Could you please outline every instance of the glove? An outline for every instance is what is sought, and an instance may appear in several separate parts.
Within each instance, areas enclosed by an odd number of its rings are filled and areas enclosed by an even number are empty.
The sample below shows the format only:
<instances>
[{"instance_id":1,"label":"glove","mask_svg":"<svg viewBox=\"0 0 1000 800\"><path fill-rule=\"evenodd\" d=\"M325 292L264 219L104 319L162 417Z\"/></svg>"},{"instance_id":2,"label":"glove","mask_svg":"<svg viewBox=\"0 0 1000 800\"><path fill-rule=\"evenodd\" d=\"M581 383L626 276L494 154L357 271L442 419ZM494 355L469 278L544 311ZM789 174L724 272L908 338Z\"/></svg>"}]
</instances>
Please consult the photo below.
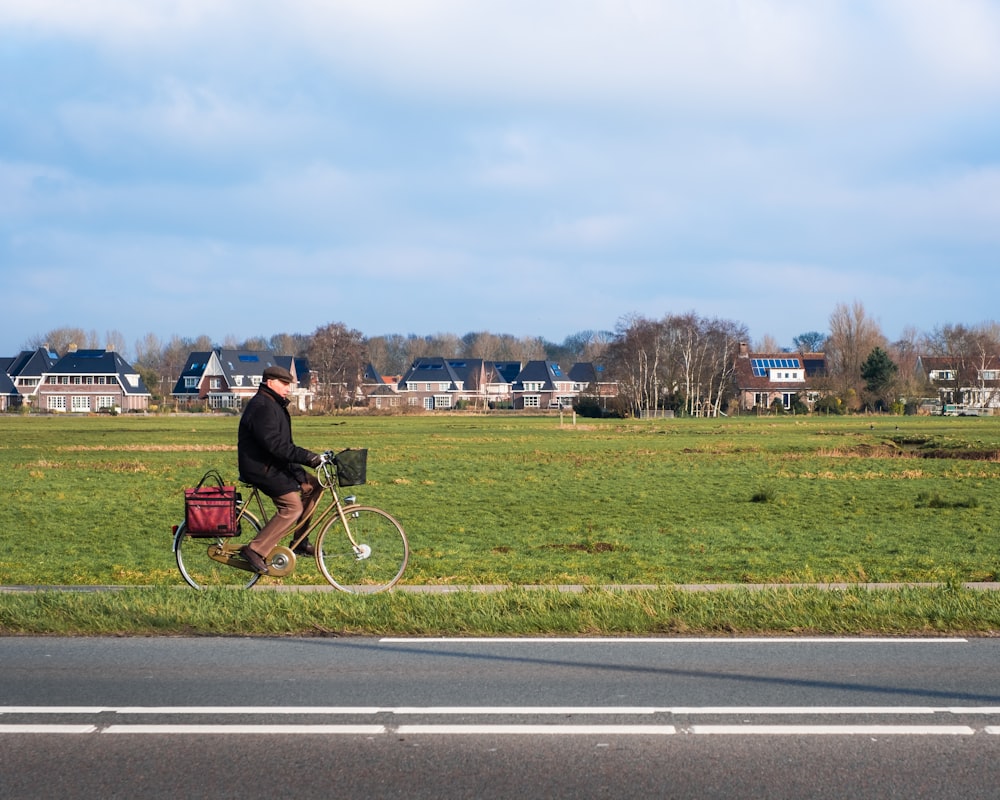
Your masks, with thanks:
<instances>
[{"instance_id":1,"label":"glove","mask_svg":"<svg viewBox=\"0 0 1000 800\"><path fill-rule=\"evenodd\" d=\"M318 454L311 453L308 462L307 460L307 465L314 469L318 467L324 463L324 457Z\"/></svg>"}]
</instances>

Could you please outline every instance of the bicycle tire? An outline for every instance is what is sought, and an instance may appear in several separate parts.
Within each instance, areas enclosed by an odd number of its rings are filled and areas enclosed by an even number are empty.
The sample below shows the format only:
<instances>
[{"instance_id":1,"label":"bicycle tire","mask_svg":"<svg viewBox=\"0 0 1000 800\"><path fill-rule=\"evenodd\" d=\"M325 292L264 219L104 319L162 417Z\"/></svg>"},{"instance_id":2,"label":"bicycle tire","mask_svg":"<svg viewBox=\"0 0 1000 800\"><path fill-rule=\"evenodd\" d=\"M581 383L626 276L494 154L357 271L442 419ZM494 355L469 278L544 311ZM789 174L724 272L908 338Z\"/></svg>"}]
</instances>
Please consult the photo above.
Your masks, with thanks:
<instances>
[{"instance_id":1,"label":"bicycle tire","mask_svg":"<svg viewBox=\"0 0 1000 800\"><path fill-rule=\"evenodd\" d=\"M250 588L260 579L260 574L235 568L214 560L208 554L208 548L224 544L230 537L195 537L187 535L186 524L182 523L178 528L174 538L173 548L178 568L185 581L194 589L222 588ZM240 521L241 531L249 529L252 534L250 539L255 538L261 527L260 523L249 514L244 514Z\"/></svg>"},{"instance_id":2,"label":"bicycle tire","mask_svg":"<svg viewBox=\"0 0 1000 800\"><path fill-rule=\"evenodd\" d=\"M382 592L392 588L401 578L407 566L409 554L408 540L400 523L382 509L364 506L351 506L343 509L351 535L345 531L340 515L336 516L323 528L315 544L318 567L328 582L341 591L359 594Z\"/></svg>"}]
</instances>

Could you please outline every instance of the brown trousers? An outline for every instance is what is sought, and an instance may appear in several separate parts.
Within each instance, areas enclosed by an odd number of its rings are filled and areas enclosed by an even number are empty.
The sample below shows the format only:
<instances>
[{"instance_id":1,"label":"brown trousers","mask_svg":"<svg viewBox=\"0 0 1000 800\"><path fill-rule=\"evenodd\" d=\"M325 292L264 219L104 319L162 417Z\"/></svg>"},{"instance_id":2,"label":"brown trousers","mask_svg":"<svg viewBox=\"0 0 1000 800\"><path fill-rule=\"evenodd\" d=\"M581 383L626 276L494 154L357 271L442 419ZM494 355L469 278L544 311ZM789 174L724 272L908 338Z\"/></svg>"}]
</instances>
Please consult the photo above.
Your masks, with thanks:
<instances>
[{"instance_id":1,"label":"brown trousers","mask_svg":"<svg viewBox=\"0 0 1000 800\"><path fill-rule=\"evenodd\" d=\"M250 548L265 559L284 535L294 528L293 539L309 526L311 518L322 492L322 486L313 474L307 473L307 479L310 491L292 492L271 498L275 505L276 511L253 540L249 544Z\"/></svg>"}]
</instances>

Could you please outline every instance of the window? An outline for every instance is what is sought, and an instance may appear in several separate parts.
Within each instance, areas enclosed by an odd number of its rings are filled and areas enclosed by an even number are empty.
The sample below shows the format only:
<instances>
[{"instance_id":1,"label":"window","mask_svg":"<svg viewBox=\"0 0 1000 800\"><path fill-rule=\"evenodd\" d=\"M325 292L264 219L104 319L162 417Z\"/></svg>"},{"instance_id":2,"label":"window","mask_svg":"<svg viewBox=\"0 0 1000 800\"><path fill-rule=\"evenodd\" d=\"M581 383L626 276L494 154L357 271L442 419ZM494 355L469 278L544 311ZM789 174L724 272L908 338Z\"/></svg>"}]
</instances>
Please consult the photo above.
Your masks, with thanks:
<instances>
[{"instance_id":1,"label":"window","mask_svg":"<svg viewBox=\"0 0 1000 800\"><path fill-rule=\"evenodd\" d=\"M73 396L71 400L71 410L74 412L89 412L91 409L91 398L88 396Z\"/></svg>"},{"instance_id":2,"label":"window","mask_svg":"<svg viewBox=\"0 0 1000 800\"><path fill-rule=\"evenodd\" d=\"M83 382L81 376L70 376L70 385L79 385Z\"/></svg>"},{"instance_id":3,"label":"window","mask_svg":"<svg viewBox=\"0 0 1000 800\"><path fill-rule=\"evenodd\" d=\"M525 408L540 408L540 397L537 395L525 395L523 398L523 403Z\"/></svg>"},{"instance_id":4,"label":"window","mask_svg":"<svg viewBox=\"0 0 1000 800\"><path fill-rule=\"evenodd\" d=\"M222 384L221 382L221 378L217 377L213 377L210 381L210 386L212 390L217 390L221 389Z\"/></svg>"},{"instance_id":5,"label":"window","mask_svg":"<svg viewBox=\"0 0 1000 800\"><path fill-rule=\"evenodd\" d=\"M438 395L434 397L434 407L444 409L451 408L451 395Z\"/></svg>"},{"instance_id":6,"label":"window","mask_svg":"<svg viewBox=\"0 0 1000 800\"><path fill-rule=\"evenodd\" d=\"M433 410L434 406L434 401L433 397L428 397L423 398L423 406L425 410Z\"/></svg>"},{"instance_id":7,"label":"window","mask_svg":"<svg viewBox=\"0 0 1000 800\"><path fill-rule=\"evenodd\" d=\"M66 400L65 396L59 395L48 396L47 401L47 409L54 411L66 411Z\"/></svg>"},{"instance_id":8,"label":"window","mask_svg":"<svg viewBox=\"0 0 1000 800\"><path fill-rule=\"evenodd\" d=\"M98 396L96 399L96 404L98 409L105 408L113 408L116 404L116 398L112 396Z\"/></svg>"},{"instance_id":9,"label":"window","mask_svg":"<svg viewBox=\"0 0 1000 800\"><path fill-rule=\"evenodd\" d=\"M189 377L184 378L184 385L186 389L192 389L197 388L198 382L197 376Z\"/></svg>"}]
</instances>

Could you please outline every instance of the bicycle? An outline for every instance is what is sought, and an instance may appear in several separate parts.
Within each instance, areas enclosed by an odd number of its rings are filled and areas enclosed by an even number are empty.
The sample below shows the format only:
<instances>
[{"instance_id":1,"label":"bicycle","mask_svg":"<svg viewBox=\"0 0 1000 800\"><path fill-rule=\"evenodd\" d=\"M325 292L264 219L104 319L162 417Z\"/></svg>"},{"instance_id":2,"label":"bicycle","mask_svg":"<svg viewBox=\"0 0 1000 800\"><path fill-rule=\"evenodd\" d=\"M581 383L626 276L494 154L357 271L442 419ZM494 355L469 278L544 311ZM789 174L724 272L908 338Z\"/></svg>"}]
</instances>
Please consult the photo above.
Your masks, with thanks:
<instances>
[{"instance_id":1,"label":"bicycle","mask_svg":"<svg viewBox=\"0 0 1000 800\"><path fill-rule=\"evenodd\" d=\"M314 541L316 563L324 578L336 589L350 593L375 593L390 589L398 583L406 568L409 556L408 540L400 522L382 509L358 504L355 496L340 497L336 487L364 483L364 462L360 466L361 478L346 476L340 459L346 451L336 454L326 451L316 473L323 493L329 493L330 501L324 508L321 497L308 528L298 534L288 546L277 545L265 559L269 576L283 578L293 574L298 559L293 550L306 538L317 531ZM259 489L241 480L241 486L251 491L245 501L237 494L237 513L235 530L224 535L188 534L185 523L174 526L173 549L178 567L185 581L196 590L214 587L251 588L261 577L239 553L242 543L238 541L246 529L256 536L269 518ZM256 503L259 517L249 509Z\"/></svg>"}]
</instances>

